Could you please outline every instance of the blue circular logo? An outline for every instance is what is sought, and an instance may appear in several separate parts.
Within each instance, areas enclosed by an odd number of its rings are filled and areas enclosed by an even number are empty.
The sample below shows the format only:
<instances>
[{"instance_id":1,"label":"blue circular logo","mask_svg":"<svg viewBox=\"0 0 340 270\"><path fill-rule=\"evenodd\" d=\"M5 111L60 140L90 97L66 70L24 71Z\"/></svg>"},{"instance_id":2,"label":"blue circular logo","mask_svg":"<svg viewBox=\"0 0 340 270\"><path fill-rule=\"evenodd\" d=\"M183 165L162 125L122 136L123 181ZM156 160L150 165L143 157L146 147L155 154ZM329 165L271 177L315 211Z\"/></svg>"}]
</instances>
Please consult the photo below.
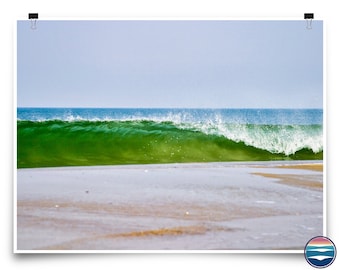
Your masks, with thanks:
<instances>
[{"instance_id":1,"label":"blue circular logo","mask_svg":"<svg viewBox=\"0 0 340 270\"><path fill-rule=\"evenodd\" d=\"M329 238L321 236L320 236L312 238L307 244L306 244L304 252L305 258L310 265L316 268L323 268L327 267L332 264L335 259L336 255L336 249L334 244Z\"/></svg>"}]
</instances>

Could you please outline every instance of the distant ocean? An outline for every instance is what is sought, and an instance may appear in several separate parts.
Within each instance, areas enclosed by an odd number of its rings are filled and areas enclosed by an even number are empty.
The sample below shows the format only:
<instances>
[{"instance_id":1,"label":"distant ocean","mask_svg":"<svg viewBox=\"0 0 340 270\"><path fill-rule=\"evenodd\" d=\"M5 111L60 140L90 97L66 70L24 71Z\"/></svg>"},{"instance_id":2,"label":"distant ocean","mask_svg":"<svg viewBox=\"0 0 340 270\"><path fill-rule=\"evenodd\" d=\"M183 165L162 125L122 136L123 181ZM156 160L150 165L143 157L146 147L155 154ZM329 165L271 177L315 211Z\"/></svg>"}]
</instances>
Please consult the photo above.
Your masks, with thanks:
<instances>
[{"instance_id":1,"label":"distant ocean","mask_svg":"<svg viewBox=\"0 0 340 270\"><path fill-rule=\"evenodd\" d=\"M17 168L40 167L133 164L177 163L192 162L248 161L299 160L323 160L323 109L122 109L114 108L110 109L96 108L17 108Z\"/></svg>"}]
</instances>

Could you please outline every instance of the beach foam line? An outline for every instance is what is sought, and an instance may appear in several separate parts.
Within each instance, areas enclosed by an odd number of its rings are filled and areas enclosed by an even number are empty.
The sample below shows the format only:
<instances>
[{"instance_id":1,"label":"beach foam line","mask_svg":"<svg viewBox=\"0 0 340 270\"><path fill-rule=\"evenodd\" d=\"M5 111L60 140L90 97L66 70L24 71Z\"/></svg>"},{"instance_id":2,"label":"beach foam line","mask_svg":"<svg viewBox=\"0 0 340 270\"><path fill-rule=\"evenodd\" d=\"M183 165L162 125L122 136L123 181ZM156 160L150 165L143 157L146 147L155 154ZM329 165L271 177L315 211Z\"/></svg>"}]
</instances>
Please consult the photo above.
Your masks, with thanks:
<instances>
[{"instance_id":1,"label":"beach foam line","mask_svg":"<svg viewBox=\"0 0 340 270\"><path fill-rule=\"evenodd\" d=\"M185 169L194 168L215 168L238 167L272 168L288 168L292 169L313 168L313 166L319 167L323 167L322 160L273 160L269 161L225 161L205 162L165 163L129 164L103 165L88 165L48 167L22 168L17 168L18 171L45 171L76 170L88 170L92 171L97 170L124 169L141 169L146 172L151 169L168 169L181 168Z\"/></svg>"}]
</instances>

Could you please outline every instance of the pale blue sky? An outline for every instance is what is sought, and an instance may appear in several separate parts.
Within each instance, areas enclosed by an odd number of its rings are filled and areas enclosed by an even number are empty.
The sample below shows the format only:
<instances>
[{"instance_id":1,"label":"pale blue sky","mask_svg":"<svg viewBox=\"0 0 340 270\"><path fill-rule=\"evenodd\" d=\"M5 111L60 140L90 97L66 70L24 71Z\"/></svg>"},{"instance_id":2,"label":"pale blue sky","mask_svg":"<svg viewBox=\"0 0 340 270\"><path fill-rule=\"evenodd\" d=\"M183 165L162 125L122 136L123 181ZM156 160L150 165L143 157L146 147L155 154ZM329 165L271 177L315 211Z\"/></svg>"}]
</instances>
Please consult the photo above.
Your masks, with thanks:
<instances>
[{"instance_id":1,"label":"pale blue sky","mask_svg":"<svg viewBox=\"0 0 340 270\"><path fill-rule=\"evenodd\" d=\"M322 21L313 21L313 30L306 30L306 21L118 21L37 21L37 30L30 30L30 21L18 21L17 42L17 91L18 107L116 107L245 108L323 108L323 44Z\"/></svg>"}]
</instances>

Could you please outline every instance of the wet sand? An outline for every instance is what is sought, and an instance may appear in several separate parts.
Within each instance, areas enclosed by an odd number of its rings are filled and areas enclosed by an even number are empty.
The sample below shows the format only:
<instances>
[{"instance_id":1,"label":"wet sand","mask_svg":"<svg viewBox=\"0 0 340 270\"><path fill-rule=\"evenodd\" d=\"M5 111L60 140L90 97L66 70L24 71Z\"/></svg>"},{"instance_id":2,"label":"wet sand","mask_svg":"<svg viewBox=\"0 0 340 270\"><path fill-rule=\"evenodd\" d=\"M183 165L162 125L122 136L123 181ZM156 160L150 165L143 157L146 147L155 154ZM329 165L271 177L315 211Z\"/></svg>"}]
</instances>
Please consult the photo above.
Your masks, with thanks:
<instances>
[{"instance_id":1,"label":"wet sand","mask_svg":"<svg viewBox=\"0 0 340 270\"><path fill-rule=\"evenodd\" d=\"M221 251L235 250L282 251L301 252L308 240L317 235L323 235L323 184L322 161L304 162L261 162L182 164L112 166L18 169L17 177L17 252L61 251L119 251L182 250L186 251L199 250L212 250Z\"/></svg>"}]
</instances>

